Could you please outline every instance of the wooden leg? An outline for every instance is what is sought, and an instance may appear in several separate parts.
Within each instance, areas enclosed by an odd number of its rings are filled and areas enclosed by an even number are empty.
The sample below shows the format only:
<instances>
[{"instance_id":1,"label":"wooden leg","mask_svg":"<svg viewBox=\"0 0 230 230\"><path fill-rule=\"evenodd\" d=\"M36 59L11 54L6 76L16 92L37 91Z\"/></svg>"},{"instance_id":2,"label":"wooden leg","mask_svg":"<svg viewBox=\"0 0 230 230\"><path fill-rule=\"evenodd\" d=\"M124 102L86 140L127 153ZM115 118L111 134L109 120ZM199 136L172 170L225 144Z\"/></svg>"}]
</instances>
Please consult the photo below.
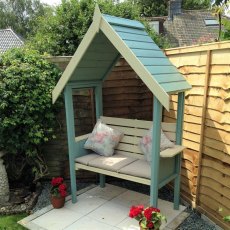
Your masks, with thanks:
<instances>
[{"instance_id":1,"label":"wooden leg","mask_svg":"<svg viewBox=\"0 0 230 230\"><path fill-rule=\"evenodd\" d=\"M159 174L160 154L160 143L161 131L162 111L162 106L160 102L158 101L156 97L154 97L153 122L152 138L153 142L152 147L153 145L152 150L151 172L151 176L150 195L150 205L156 207L157 207L158 203L158 198Z\"/></svg>"},{"instance_id":2,"label":"wooden leg","mask_svg":"<svg viewBox=\"0 0 230 230\"><path fill-rule=\"evenodd\" d=\"M180 196L180 179L181 163L181 154L178 154L176 157L175 161L175 165L177 176L174 181L174 208L175 210L179 210Z\"/></svg>"},{"instance_id":3,"label":"wooden leg","mask_svg":"<svg viewBox=\"0 0 230 230\"><path fill-rule=\"evenodd\" d=\"M70 173L71 187L71 191L72 203L76 203L77 201L77 195L76 197L77 193L76 178L75 168L74 167L74 162L75 162L73 159L71 163L70 161Z\"/></svg>"},{"instance_id":4,"label":"wooden leg","mask_svg":"<svg viewBox=\"0 0 230 230\"><path fill-rule=\"evenodd\" d=\"M100 187L103 188L105 187L105 175L101 174L99 175L100 177Z\"/></svg>"}]
</instances>

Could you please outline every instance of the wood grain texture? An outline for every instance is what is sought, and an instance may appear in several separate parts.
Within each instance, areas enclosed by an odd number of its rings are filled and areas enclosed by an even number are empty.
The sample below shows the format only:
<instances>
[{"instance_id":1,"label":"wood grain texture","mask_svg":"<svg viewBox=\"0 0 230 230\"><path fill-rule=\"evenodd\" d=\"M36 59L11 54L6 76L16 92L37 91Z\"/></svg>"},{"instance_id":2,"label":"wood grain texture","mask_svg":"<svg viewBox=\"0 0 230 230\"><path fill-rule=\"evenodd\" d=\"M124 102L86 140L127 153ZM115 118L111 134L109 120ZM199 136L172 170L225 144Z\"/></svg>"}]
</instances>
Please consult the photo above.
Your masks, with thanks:
<instances>
[{"instance_id":1,"label":"wood grain texture","mask_svg":"<svg viewBox=\"0 0 230 230\"><path fill-rule=\"evenodd\" d=\"M174 65L176 65L181 72L193 87L193 88L186 93L185 99L184 118L183 145L188 147L184 152L182 158L182 183L188 180L187 186L189 190L182 186L182 196L191 201L195 199L192 195L193 188L190 188L192 184L195 186L196 182L196 169L200 169L200 190L197 195L196 200L198 207L215 221L225 226L222 219L223 213L218 213L219 207L230 207L230 183L229 185L230 178L229 174L230 162L230 86L230 42L216 43L198 46L170 49L165 52ZM176 120L177 96L172 94L170 100L170 111L163 114L165 122L172 122ZM192 153L185 155L187 151L192 151L197 156L196 160L200 158L200 165L197 161L197 167L192 167L192 162L194 161ZM206 61L208 52L210 55L209 63ZM205 81L205 73L209 75L208 81ZM224 212L229 216L229 210ZM203 144L199 141L203 137Z\"/></svg>"}]
</instances>

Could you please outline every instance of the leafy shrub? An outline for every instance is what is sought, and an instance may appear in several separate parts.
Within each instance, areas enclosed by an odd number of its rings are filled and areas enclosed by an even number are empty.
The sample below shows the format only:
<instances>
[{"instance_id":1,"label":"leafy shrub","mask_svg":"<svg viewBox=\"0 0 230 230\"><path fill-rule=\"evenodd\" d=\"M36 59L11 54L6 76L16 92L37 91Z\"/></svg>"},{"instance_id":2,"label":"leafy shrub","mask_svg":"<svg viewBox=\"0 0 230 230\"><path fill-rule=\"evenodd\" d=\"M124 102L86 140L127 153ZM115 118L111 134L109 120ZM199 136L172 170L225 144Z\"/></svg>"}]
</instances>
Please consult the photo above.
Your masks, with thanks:
<instances>
[{"instance_id":1,"label":"leafy shrub","mask_svg":"<svg viewBox=\"0 0 230 230\"><path fill-rule=\"evenodd\" d=\"M29 46L34 47L39 50L42 54L46 52L50 54L55 56L62 55L73 55L88 29L92 21L92 17L94 12L95 6L95 0L82 0L78 1L72 0L65 0L56 8L55 13L52 13L48 16L44 17L40 17L38 24L39 26L34 36L30 37ZM97 2L100 8L102 13L108 14L120 17L131 19L135 19L140 20L140 15L141 13L139 5L133 3L129 1L126 1L118 4L114 4L112 0L98 0ZM163 37L154 34L154 41L159 42L161 47L165 42ZM152 31L151 35L153 35Z\"/></svg>"},{"instance_id":2,"label":"leafy shrub","mask_svg":"<svg viewBox=\"0 0 230 230\"><path fill-rule=\"evenodd\" d=\"M0 149L4 149L7 153L8 160L6 163L12 164L15 166L19 164L21 169L18 173L22 172L23 168L29 164L33 167L36 173L36 178L38 178L40 173L42 174L44 167L42 167L41 148L42 144L54 138L54 129L56 122L55 116L58 105L52 106L51 93L60 75L59 70L52 64L48 62L35 51L25 48L23 49L12 49L1 56L0 61ZM19 158L21 162L17 162Z\"/></svg>"}]
</instances>

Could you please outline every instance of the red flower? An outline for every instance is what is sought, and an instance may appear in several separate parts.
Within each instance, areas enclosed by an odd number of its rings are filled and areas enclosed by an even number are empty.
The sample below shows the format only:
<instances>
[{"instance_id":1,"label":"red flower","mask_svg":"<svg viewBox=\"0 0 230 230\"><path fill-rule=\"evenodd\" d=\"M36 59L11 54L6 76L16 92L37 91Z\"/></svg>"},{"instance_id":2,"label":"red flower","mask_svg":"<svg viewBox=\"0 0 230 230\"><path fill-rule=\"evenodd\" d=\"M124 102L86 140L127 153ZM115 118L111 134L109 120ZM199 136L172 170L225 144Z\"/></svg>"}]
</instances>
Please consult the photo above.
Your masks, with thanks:
<instances>
[{"instance_id":1,"label":"red flower","mask_svg":"<svg viewBox=\"0 0 230 230\"><path fill-rule=\"evenodd\" d=\"M144 215L148 221L150 221L152 217L152 212L151 208L146 209L144 211Z\"/></svg>"},{"instance_id":2,"label":"red flower","mask_svg":"<svg viewBox=\"0 0 230 230\"><path fill-rule=\"evenodd\" d=\"M160 227L163 220L167 221L166 220L165 216L164 216L160 213L160 209L152 207L150 207L144 208L143 205L139 205L141 206L133 206L130 208L129 217L134 218L139 221L140 226L144 229L157 229Z\"/></svg>"},{"instance_id":3,"label":"red flower","mask_svg":"<svg viewBox=\"0 0 230 230\"><path fill-rule=\"evenodd\" d=\"M63 191L60 191L60 193L62 197L66 197L67 193L65 190L61 190Z\"/></svg>"},{"instance_id":4,"label":"red flower","mask_svg":"<svg viewBox=\"0 0 230 230\"><path fill-rule=\"evenodd\" d=\"M150 221L147 225L148 228L153 228L154 226L155 225L151 222Z\"/></svg>"},{"instance_id":5,"label":"red flower","mask_svg":"<svg viewBox=\"0 0 230 230\"><path fill-rule=\"evenodd\" d=\"M53 178L51 182L52 188L51 187L51 192L52 196L61 197L59 196L64 197L67 195L66 189L67 191L67 188L65 184L63 184L63 178L61 177L56 177L58 178Z\"/></svg>"},{"instance_id":6,"label":"red flower","mask_svg":"<svg viewBox=\"0 0 230 230\"><path fill-rule=\"evenodd\" d=\"M160 209L157 208L153 208L153 211L156 212L160 213Z\"/></svg>"},{"instance_id":7,"label":"red flower","mask_svg":"<svg viewBox=\"0 0 230 230\"><path fill-rule=\"evenodd\" d=\"M59 187L59 191L66 190L66 185L64 184L60 184Z\"/></svg>"},{"instance_id":8,"label":"red flower","mask_svg":"<svg viewBox=\"0 0 230 230\"><path fill-rule=\"evenodd\" d=\"M52 186L57 186L63 183L63 178L61 177L56 177L58 178L53 178L51 182Z\"/></svg>"},{"instance_id":9,"label":"red flower","mask_svg":"<svg viewBox=\"0 0 230 230\"><path fill-rule=\"evenodd\" d=\"M129 213L129 217L134 218L141 214L144 209L144 206L141 205L139 206L134 207L136 206L132 206Z\"/></svg>"}]
</instances>

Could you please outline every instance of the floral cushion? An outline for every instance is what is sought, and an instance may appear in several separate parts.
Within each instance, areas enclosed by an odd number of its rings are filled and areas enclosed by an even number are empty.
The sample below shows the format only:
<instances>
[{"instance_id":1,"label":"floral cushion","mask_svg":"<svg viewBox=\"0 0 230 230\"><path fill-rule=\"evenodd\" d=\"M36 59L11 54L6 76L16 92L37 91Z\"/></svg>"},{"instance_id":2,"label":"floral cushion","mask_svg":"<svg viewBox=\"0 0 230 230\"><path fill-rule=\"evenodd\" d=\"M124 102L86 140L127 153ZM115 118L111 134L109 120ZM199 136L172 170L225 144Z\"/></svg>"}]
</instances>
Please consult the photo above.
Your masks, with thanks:
<instances>
[{"instance_id":1,"label":"floral cushion","mask_svg":"<svg viewBox=\"0 0 230 230\"><path fill-rule=\"evenodd\" d=\"M140 146L141 150L144 154L147 161L151 161L151 157L152 143L152 127L142 138L140 141ZM174 143L169 140L162 130L161 129L161 134L160 151L166 150L165 149L174 147Z\"/></svg>"},{"instance_id":2,"label":"floral cushion","mask_svg":"<svg viewBox=\"0 0 230 230\"><path fill-rule=\"evenodd\" d=\"M112 156L114 152L114 148L116 147L120 140L123 136L123 133L110 127L105 124L102 123L100 119L99 119L96 124L92 132L85 143L84 148L92 150L100 155L105 156Z\"/></svg>"}]
</instances>

